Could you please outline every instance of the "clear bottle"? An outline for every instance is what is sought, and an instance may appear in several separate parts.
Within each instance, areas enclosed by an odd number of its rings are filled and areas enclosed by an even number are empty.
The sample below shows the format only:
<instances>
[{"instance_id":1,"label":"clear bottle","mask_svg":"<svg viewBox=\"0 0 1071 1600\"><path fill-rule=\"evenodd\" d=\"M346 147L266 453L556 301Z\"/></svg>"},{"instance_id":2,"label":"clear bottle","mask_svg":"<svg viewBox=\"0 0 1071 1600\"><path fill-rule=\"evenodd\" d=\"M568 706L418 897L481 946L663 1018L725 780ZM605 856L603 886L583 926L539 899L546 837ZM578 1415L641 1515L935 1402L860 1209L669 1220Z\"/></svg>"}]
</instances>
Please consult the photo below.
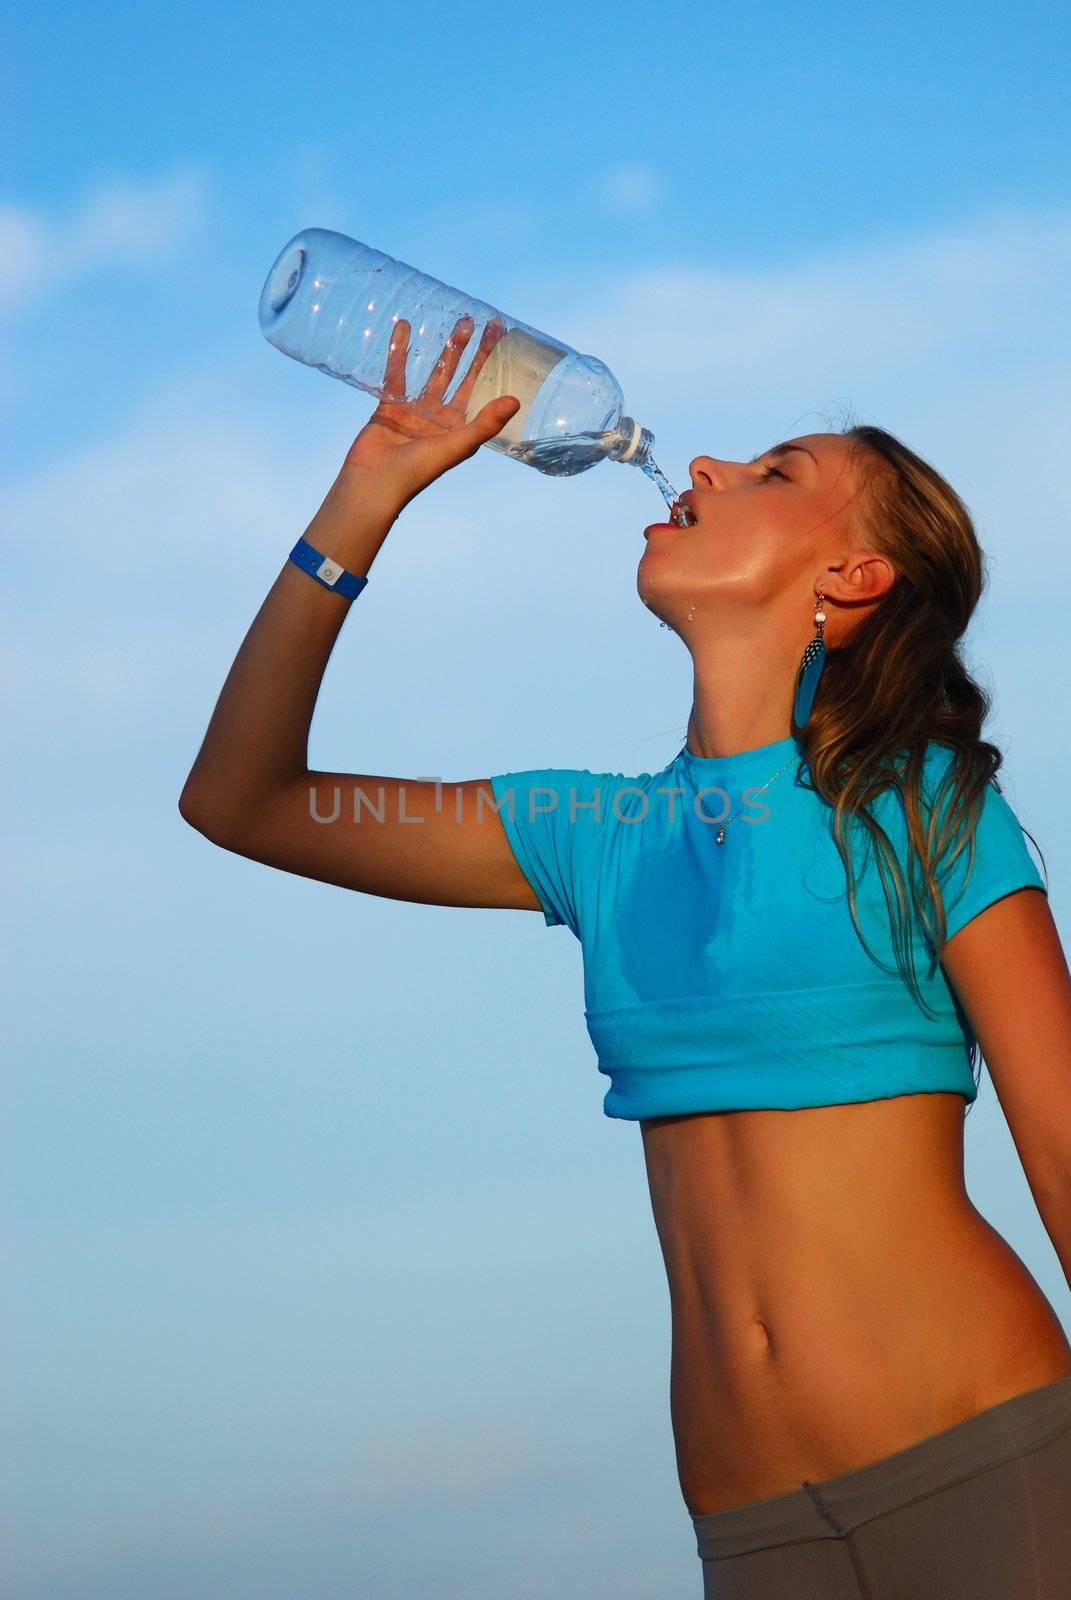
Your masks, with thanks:
<instances>
[{"instance_id":1,"label":"clear bottle","mask_svg":"<svg viewBox=\"0 0 1071 1600\"><path fill-rule=\"evenodd\" d=\"M493 319L505 324L506 334L497 341L474 387L465 415L469 420L490 400L507 393L518 397L521 407L487 446L554 476L574 476L606 458L652 469L653 434L623 412L624 398L615 376L599 361L404 263L337 232L311 227L295 235L279 254L262 288L258 316L263 335L282 352L376 396L381 394L389 339L396 321L404 317L411 326L405 400L418 396L459 316L470 315L475 325L445 398L460 384L478 347L484 326Z\"/></svg>"}]
</instances>

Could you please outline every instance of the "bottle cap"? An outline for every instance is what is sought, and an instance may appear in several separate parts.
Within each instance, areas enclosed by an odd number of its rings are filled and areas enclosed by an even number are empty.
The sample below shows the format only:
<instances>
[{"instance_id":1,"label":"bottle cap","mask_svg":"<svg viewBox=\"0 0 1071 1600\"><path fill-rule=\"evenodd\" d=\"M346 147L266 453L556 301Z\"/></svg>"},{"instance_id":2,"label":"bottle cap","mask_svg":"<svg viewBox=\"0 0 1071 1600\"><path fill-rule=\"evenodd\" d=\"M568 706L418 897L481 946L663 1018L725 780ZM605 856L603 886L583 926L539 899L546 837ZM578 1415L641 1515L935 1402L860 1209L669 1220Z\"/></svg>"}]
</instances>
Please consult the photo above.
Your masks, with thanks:
<instances>
[{"instance_id":1,"label":"bottle cap","mask_svg":"<svg viewBox=\"0 0 1071 1600\"><path fill-rule=\"evenodd\" d=\"M644 430L641 424L629 417L622 417L620 425L623 427L631 424L632 433L628 443L623 451L616 457L619 462L628 462L635 453L640 443Z\"/></svg>"},{"instance_id":2,"label":"bottle cap","mask_svg":"<svg viewBox=\"0 0 1071 1600\"><path fill-rule=\"evenodd\" d=\"M618 442L610 451L611 458L619 462L629 462L640 449L647 431L630 416L622 415L619 419L615 433ZM627 442L621 443L622 438Z\"/></svg>"}]
</instances>

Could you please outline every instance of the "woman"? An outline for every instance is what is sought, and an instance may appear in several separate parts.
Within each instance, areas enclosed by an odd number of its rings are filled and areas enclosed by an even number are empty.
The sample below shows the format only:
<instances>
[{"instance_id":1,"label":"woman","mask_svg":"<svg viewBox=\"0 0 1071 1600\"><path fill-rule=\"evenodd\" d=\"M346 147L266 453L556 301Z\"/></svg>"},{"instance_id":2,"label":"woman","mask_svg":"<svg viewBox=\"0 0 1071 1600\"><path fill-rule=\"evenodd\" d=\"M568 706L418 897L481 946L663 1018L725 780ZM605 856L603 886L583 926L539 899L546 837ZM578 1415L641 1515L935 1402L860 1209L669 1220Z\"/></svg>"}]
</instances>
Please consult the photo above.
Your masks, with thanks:
<instances>
[{"instance_id":1,"label":"woman","mask_svg":"<svg viewBox=\"0 0 1071 1600\"><path fill-rule=\"evenodd\" d=\"M446 400L473 326L456 326L416 408L404 401L408 324L399 320L387 359L383 399L248 630L180 799L181 815L216 844L273 866L372 894L437 904L530 909L571 928L583 947L587 1025L610 1083L606 1114L638 1120L673 1308L671 1407L680 1481L696 1534L707 1596L804 1600L982 1600L1071 1595L1071 1344L1026 1266L972 1206L963 1183L963 1122L983 1052L1041 1215L1066 1273L1071 1273L1071 983L1042 882L994 777L1002 757L980 737L987 702L957 652L982 586L982 559L965 506L932 468L879 428L803 436L744 464L698 456L691 465L693 526L651 525L637 579L641 598L689 647L695 685L685 748L656 775L537 769L452 785L307 769L307 734L326 662L350 605L398 513L420 491L501 429L519 404L505 396L466 421L468 397L500 329L489 325L461 382Z\"/></svg>"}]
</instances>

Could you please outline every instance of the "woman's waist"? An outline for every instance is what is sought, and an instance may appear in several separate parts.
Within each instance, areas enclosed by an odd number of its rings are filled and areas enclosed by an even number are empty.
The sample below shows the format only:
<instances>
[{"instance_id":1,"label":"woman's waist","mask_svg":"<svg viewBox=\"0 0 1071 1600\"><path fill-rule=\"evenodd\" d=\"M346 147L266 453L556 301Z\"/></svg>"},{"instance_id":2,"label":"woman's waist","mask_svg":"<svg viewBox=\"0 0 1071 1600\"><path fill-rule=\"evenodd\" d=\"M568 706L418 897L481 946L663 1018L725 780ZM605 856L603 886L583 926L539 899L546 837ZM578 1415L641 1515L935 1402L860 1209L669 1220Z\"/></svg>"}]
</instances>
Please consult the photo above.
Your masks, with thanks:
<instances>
[{"instance_id":1,"label":"woman's waist","mask_svg":"<svg viewBox=\"0 0 1071 1600\"><path fill-rule=\"evenodd\" d=\"M1014 1337L1028 1316L1059 1322L1022 1260L970 1202L965 1190L929 1172L906 1195L876 1174L871 1188L816 1179L808 1191L764 1197L747 1205L726 1202L731 1184L720 1184L720 1204L711 1204L711 1193L676 1191L671 1208L655 1204L675 1323L707 1332L714 1340L740 1338L742 1326L757 1319L790 1347L828 1333L863 1343L886 1336L952 1338L957 1333L998 1338L1002 1326Z\"/></svg>"},{"instance_id":2,"label":"woman's waist","mask_svg":"<svg viewBox=\"0 0 1071 1600\"><path fill-rule=\"evenodd\" d=\"M784 1223L775 1233L752 1230L733 1241L709 1238L708 1247L664 1248L671 1299L675 1382L688 1392L688 1407L699 1412L712 1396L734 1397L744 1410L765 1395L789 1413L797 1406L800 1430L817 1423L839 1393L864 1397L871 1410L887 1387L894 1416L903 1413L905 1389L923 1413L937 1415L997 1399L1018 1383L1071 1371L1071 1346L1051 1305L1018 1255L965 1198L946 1201L921 1228L916 1213L886 1207L880 1224L871 1215L853 1233Z\"/></svg>"},{"instance_id":3,"label":"woman's waist","mask_svg":"<svg viewBox=\"0 0 1071 1600\"><path fill-rule=\"evenodd\" d=\"M976 1225L944 1242L921 1240L914 1254L892 1228L875 1241L870 1261L856 1260L848 1271L810 1247L799 1255L790 1229L759 1265L749 1253L711 1258L707 1272L693 1255L685 1267L668 1258L672 1305L672 1419L682 1486L691 1510L709 1510L762 1497L856 1469L1014 1395L1071 1373L1071 1347L1052 1307L1010 1246L975 1212Z\"/></svg>"}]
</instances>

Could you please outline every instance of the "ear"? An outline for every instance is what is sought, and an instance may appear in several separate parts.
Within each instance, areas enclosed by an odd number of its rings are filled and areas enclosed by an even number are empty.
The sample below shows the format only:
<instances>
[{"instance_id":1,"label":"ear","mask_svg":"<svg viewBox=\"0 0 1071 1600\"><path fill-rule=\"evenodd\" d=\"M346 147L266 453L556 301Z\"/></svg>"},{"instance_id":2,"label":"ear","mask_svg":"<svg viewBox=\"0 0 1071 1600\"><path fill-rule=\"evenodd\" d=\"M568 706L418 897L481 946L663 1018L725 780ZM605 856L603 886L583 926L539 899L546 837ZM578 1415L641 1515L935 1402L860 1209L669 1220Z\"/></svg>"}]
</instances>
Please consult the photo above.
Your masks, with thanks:
<instances>
[{"instance_id":1,"label":"ear","mask_svg":"<svg viewBox=\"0 0 1071 1600\"><path fill-rule=\"evenodd\" d=\"M896 579L896 571L886 556L870 551L852 552L839 567L828 569L821 581L822 592L830 599L844 603L874 602L880 600L889 591Z\"/></svg>"}]
</instances>

